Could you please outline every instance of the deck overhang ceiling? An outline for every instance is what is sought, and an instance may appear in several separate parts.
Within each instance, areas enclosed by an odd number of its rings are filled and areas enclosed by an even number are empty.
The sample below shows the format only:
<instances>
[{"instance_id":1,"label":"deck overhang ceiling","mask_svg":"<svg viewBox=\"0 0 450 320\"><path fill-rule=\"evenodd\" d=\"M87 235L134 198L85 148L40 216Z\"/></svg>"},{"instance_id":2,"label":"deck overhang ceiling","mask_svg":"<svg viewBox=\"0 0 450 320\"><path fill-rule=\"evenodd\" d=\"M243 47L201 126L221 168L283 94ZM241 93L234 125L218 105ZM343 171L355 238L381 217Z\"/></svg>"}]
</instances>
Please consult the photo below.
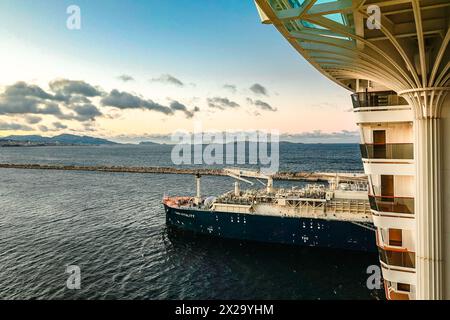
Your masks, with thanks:
<instances>
[{"instance_id":1,"label":"deck overhang ceiling","mask_svg":"<svg viewBox=\"0 0 450 320\"><path fill-rule=\"evenodd\" d=\"M370 80L399 92L414 89L450 86L450 0L314 0L255 0L262 22L273 24L298 52L322 73L339 84L352 91L356 89L356 79ZM374 21L376 12L370 10L374 4L379 8L379 28L370 29L367 25L367 20Z\"/></svg>"}]
</instances>

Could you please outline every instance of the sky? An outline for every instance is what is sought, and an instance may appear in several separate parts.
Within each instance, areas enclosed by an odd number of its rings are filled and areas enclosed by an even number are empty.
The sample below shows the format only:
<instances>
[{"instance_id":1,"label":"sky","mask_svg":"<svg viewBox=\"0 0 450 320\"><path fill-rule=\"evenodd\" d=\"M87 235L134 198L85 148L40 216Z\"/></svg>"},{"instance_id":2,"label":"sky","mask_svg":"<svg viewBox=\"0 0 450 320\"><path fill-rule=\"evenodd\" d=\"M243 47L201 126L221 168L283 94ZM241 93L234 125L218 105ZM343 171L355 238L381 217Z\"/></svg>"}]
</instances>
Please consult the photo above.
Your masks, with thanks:
<instances>
[{"instance_id":1,"label":"sky","mask_svg":"<svg viewBox=\"0 0 450 320\"><path fill-rule=\"evenodd\" d=\"M66 133L103 137L122 142L136 142L169 135L177 131L193 131L196 123L201 125L204 131L221 131L276 130L295 140L318 139L322 142L345 142L358 140L351 108L350 93L326 78L306 62L272 26L261 24L253 0L138 0L130 1L108 0L77 0L67 1L45 0L1 0L0 6L0 136L20 134L37 134L51 136ZM80 7L81 30L67 29L67 9L71 4Z\"/></svg>"}]
</instances>

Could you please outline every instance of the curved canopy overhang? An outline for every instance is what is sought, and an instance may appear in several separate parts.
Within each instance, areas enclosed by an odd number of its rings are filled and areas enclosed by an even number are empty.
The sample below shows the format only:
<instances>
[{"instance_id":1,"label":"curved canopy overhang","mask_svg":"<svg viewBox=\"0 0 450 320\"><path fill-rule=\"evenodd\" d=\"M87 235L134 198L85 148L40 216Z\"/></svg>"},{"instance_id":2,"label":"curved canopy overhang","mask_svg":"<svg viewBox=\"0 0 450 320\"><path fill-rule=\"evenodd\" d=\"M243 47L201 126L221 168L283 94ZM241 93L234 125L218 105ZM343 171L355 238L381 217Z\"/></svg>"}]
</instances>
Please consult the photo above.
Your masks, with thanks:
<instances>
[{"instance_id":1,"label":"curved canopy overhang","mask_svg":"<svg viewBox=\"0 0 450 320\"><path fill-rule=\"evenodd\" d=\"M372 0L255 0L262 22L273 24L300 54L321 72L331 79L349 90L356 91L358 79L370 80L398 92L430 88L442 88L450 86L450 0L390 0L386 1ZM379 12L379 21L376 17ZM370 29L367 24L369 19Z\"/></svg>"}]
</instances>

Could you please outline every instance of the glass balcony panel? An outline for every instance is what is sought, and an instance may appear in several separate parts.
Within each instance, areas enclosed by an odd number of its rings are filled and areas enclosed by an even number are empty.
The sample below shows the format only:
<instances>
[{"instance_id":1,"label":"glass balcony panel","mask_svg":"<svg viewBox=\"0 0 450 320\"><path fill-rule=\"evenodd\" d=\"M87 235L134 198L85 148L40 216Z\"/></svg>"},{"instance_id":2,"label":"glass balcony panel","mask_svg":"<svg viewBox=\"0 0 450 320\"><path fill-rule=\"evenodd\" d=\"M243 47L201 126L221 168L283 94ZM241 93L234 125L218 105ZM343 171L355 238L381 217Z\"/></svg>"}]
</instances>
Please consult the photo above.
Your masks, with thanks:
<instances>
[{"instance_id":1,"label":"glass balcony panel","mask_svg":"<svg viewBox=\"0 0 450 320\"><path fill-rule=\"evenodd\" d=\"M373 154L374 158L379 159L385 159L387 156L387 148L386 144L382 144L380 145L373 145Z\"/></svg>"},{"instance_id":2,"label":"glass balcony panel","mask_svg":"<svg viewBox=\"0 0 450 320\"><path fill-rule=\"evenodd\" d=\"M369 200L372 211L373 210L381 212L399 213L410 214L414 214L414 198L400 197L395 197L377 196L369 195Z\"/></svg>"},{"instance_id":3,"label":"glass balcony panel","mask_svg":"<svg viewBox=\"0 0 450 320\"><path fill-rule=\"evenodd\" d=\"M361 92L353 94L352 95L353 108L381 107L400 105L408 105L407 101L403 98L398 96L395 92L391 91L384 91L382 92Z\"/></svg>"},{"instance_id":4,"label":"glass balcony panel","mask_svg":"<svg viewBox=\"0 0 450 320\"><path fill-rule=\"evenodd\" d=\"M409 268L415 268L415 253L413 252L400 252L396 251L386 250L379 248L379 250L380 260L386 264L391 266L395 266Z\"/></svg>"},{"instance_id":5,"label":"glass balcony panel","mask_svg":"<svg viewBox=\"0 0 450 320\"><path fill-rule=\"evenodd\" d=\"M411 143L394 143L390 144L361 144L360 147L362 158L369 159L389 159L410 160L414 160L414 145Z\"/></svg>"}]
</instances>

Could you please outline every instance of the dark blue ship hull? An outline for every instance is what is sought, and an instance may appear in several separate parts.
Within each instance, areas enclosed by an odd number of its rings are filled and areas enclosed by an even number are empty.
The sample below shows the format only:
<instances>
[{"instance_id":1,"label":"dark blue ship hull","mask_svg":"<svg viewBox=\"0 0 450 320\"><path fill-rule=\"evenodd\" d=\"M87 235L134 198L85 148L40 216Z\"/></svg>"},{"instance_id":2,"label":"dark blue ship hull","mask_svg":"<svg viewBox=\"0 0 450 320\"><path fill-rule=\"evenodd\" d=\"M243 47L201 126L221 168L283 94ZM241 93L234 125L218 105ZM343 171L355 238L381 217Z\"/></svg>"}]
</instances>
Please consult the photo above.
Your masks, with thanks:
<instances>
[{"instance_id":1,"label":"dark blue ship hull","mask_svg":"<svg viewBox=\"0 0 450 320\"><path fill-rule=\"evenodd\" d=\"M164 205L166 213L166 222L168 226L197 233L225 238L252 241L305 246L313 246L329 248L361 251L376 252L375 232L367 228L349 222L307 218L278 217L249 214L244 214L208 211L204 210L174 208Z\"/></svg>"}]
</instances>

